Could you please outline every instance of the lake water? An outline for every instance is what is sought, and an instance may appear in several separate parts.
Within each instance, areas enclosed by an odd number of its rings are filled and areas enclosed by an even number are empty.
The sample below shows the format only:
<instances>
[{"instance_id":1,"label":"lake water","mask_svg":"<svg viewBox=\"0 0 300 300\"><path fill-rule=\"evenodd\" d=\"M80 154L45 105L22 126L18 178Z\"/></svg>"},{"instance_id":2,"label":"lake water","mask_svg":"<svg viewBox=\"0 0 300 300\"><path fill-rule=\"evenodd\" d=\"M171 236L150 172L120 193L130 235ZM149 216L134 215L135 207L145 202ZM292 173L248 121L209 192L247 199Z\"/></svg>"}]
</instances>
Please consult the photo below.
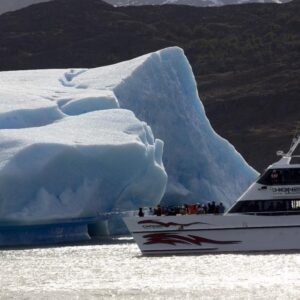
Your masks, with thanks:
<instances>
[{"instance_id":1,"label":"lake water","mask_svg":"<svg viewBox=\"0 0 300 300\"><path fill-rule=\"evenodd\" d=\"M10 250L0 251L0 299L109 299L113 298L122 299L300 299L300 253L244 254L231 254L188 256L142 257L135 243L120 240L119 243L107 243L95 245L73 246L18 250Z\"/></svg>"}]
</instances>

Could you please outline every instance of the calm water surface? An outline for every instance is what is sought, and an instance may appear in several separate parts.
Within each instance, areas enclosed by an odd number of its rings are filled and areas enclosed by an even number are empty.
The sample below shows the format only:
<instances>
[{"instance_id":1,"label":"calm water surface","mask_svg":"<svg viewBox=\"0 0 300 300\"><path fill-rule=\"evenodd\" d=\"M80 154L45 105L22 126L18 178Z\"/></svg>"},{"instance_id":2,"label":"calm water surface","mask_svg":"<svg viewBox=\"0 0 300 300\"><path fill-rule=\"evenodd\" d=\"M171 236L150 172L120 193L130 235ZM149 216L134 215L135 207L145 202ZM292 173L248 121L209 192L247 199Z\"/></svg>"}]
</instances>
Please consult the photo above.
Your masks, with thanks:
<instances>
[{"instance_id":1,"label":"calm water surface","mask_svg":"<svg viewBox=\"0 0 300 300\"><path fill-rule=\"evenodd\" d=\"M127 299L300 299L300 254L296 253L260 254L253 254L235 255L231 254L190 256L147 257L141 256L136 244L123 242L118 244L109 244L36 249L0 251L0 299L106 299L110 298Z\"/></svg>"}]
</instances>

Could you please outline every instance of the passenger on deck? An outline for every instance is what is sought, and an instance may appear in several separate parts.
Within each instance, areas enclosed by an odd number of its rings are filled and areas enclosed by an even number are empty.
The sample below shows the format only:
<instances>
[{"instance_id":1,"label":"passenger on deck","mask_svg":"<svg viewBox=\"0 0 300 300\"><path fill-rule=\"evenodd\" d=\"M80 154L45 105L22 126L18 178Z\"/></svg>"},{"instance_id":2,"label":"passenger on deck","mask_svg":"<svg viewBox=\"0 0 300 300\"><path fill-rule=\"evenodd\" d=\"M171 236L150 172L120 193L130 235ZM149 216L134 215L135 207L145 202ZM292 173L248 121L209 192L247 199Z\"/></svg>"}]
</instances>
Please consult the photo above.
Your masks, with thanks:
<instances>
[{"instance_id":1,"label":"passenger on deck","mask_svg":"<svg viewBox=\"0 0 300 300\"><path fill-rule=\"evenodd\" d=\"M222 214L225 212L225 208L222 202L220 202L219 209L219 213Z\"/></svg>"},{"instance_id":2,"label":"passenger on deck","mask_svg":"<svg viewBox=\"0 0 300 300\"><path fill-rule=\"evenodd\" d=\"M197 212L198 207L197 204L190 204L192 205L188 205L187 210L188 210L188 214L196 214Z\"/></svg>"},{"instance_id":3,"label":"passenger on deck","mask_svg":"<svg viewBox=\"0 0 300 300\"><path fill-rule=\"evenodd\" d=\"M216 206L215 201L212 201L211 207L212 213L216 213Z\"/></svg>"},{"instance_id":4,"label":"passenger on deck","mask_svg":"<svg viewBox=\"0 0 300 300\"><path fill-rule=\"evenodd\" d=\"M144 215L143 208L139 208L139 211L138 216L140 217L144 217Z\"/></svg>"},{"instance_id":5,"label":"passenger on deck","mask_svg":"<svg viewBox=\"0 0 300 300\"><path fill-rule=\"evenodd\" d=\"M216 213L215 212L216 206L214 201L213 200L211 204L209 201L208 205L208 209L207 213L210 214Z\"/></svg>"},{"instance_id":6,"label":"passenger on deck","mask_svg":"<svg viewBox=\"0 0 300 300\"><path fill-rule=\"evenodd\" d=\"M154 211L154 214L158 216L161 216L162 214L162 209L160 205L157 205L157 206Z\"/></svg>"},{"instance_id":7,"label":"passenger on deck","mask_svg":"<svg viewBox=\"0 0 300 300\"><path fill-rule=\"evenodd\" d=\"M200 205L202 204L198 205L198 212L196 213L200 214L204 214L205 213L204 206L205 205Z\"/></svg>"},{"instance_id":8,"label":"passenger on deck","mask_svg":"<svg viewBox=\"0 0 300 300\"><path fill-rule=\"evenodd\" d=\"M220 213L219 209L219 205L215 205L214 214L219 214Z\"/></svg>"},{"instance_id":9,"label":"passenger on deck","mask_svg":"<svg viewBox=\"0 0 300 300\"><path fill-rule=\"evenodd\" d=\"M209 201L207 204L207 212L208 214L212 213L211 203Z\"/></svg>"},{"instance_id":10,"label":"passenger on deck","mask_svg":"<svg viewBox=\"0 0 300 300\"><path fill-rule=\"evenodd\" d=\"M180 214L185 215L187 213L186 206L184 205L182 205L180 209Z\"/></svg>"}]
</instances>

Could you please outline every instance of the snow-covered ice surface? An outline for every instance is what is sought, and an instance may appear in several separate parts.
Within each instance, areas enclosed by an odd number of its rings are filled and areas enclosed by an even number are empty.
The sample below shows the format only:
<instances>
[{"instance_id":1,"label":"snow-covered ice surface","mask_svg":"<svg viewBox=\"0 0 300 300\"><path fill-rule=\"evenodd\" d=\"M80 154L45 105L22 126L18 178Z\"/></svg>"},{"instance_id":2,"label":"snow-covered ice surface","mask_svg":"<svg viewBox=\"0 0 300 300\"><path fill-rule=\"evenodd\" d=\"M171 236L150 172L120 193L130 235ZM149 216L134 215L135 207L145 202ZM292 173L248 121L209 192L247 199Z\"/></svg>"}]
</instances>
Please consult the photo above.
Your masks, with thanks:
<instances>
[{"instance_id":1,"label":"snow-covered ice surface","mask_svg":"<svg viewBox=\"0 0 300 300\"><path fill-rule=\"evenodd\" d=\"M141 205L150 206L159 202L164 192L167 178L162 162L163 141L155 140L149 126L136 118L133 112L119 108L119 104L113 92L108 90L80 89L65 86L63 81L71 78L71 75L78 75L82 71L48 70L34 71L0 72L0 221L20 220L29 221L42 221L91 216L120 209L129 210Z\"/></svg>"},{"instance_id":2,"label":"snow-covered ice surface","mask_svg":"<svg viewBox=\"0 0 300 300\"><path fill-rule=\"evenodd\" d=\"M211 127L198 96L196 84L191 68L182 50L174 46L133 60L110 66L92 69L46 70L0 72L0 220L19 220L33 221L94 216L98 214L118 210L128 210L157 204L165 192L167 177L162 161L163 141L164 149L163 161L169 177L166 196L163 201L171 202L179 199L183 202L222 201L229 206L253 180L257 174L243 159L228 142L217 135Z\"/></svg>"},{"instance_id":3,"label":"snow-covered ice surface","mask_svg":"<svg viewBox=\"0 0 300 300\"><path fill-rule=\"evenodd\" d=\"M1 218L34 219L62 218L66 217L71 218L75 216L93 216L100 212L108 212L117 208L131 209L141 204L150 205L159 201L163 193L166 180L166 176L161 163L162 143L153 139L151 132L147 126L136 119L131 111L116 109L108 112L104 111L93 112L75 117L67 117L58 122L45 126L22 129L2 130L0 136L1 162L0 186L1 196Z\"/></svg>"},{"instance_id":4,"label":"snow-covered ice surface","mask_svg":"<svg viewBox=\"0 0 300 300\"><path fill-rule=\"evenodd\" d=\"M147 122L151 127L155 137L163 140L165 144L164 153L164 164L170 179L164 201L170 203L179 199L183 202L223 201L227 204L231 204L245 189L254 179L257 174L254 170L250 168L244 160L227 141L218 136L212 128L205 114L203 106L198 96L197 87L191 68L181 48L174 47L140 57L134 60L102 68L93 69L74 77L65 84L74 88L97 89L108 89L114 92L122 108L132 110L138 118Z\"/></svg>"}]
</instances>

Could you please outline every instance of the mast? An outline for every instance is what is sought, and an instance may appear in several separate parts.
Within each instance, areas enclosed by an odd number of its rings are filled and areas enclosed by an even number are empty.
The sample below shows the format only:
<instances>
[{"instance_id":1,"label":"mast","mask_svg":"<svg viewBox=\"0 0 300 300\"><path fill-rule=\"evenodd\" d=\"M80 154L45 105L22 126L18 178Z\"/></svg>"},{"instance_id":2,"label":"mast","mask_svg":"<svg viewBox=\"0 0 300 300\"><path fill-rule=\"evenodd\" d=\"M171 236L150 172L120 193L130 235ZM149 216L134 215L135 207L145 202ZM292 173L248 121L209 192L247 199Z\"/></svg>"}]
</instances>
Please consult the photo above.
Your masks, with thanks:
<instances>
[{"instance_id":1,"label":"mast","mask_svg":"<svg viewBox=\"0 0 300 300\"><path fill-rule=\"evenodd\" d=\"M298 133L293 139L292 144L290 149L287 153L286 155L290 157L291 157L294 151L295 151L297 147L300 143L300 134Z\"/></svg>"},{"instance_id":2,"label":"mast","mask_svg":"<svg viewBox=\"0 0 300 300\"><path fill-rule=\"evenodd\" d=\"M273 165L289 164L291 160L292 157L300 157L299 155L293 155L294 152L300 143L300 135L298 132L293 139L292 142L291 146L288 152L286 153L285 153L282 151L277 151L277 155L282 157L278 162Z\"/></svg>"}]
</instances>

